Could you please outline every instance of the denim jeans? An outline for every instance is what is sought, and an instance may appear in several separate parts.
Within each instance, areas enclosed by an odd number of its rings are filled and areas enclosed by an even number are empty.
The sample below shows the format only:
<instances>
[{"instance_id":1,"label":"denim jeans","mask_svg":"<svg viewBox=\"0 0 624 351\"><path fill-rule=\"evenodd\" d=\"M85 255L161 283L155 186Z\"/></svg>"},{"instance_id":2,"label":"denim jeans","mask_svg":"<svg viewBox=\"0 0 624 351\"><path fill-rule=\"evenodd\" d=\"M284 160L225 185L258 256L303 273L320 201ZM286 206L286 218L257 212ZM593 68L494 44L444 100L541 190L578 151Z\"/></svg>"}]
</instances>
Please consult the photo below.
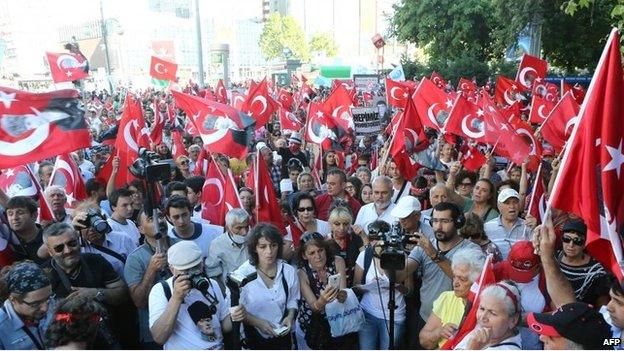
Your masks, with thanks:
<instances>
[{"instance_id":1,"label":"denim jeans","mask_svg":"<svg viewBox=\"0 0 624 351\"><path fill-rule=\"evenodd\" d=\"M365 323L359 332L359 341L361 350L387 350L389 347L389 340L388 325L389 321L375 317L364 310L365 319ZM394 322L394 340L395 348L399 348L405 329L405 321L399 322Z\"/></svg>"}]
</instances>

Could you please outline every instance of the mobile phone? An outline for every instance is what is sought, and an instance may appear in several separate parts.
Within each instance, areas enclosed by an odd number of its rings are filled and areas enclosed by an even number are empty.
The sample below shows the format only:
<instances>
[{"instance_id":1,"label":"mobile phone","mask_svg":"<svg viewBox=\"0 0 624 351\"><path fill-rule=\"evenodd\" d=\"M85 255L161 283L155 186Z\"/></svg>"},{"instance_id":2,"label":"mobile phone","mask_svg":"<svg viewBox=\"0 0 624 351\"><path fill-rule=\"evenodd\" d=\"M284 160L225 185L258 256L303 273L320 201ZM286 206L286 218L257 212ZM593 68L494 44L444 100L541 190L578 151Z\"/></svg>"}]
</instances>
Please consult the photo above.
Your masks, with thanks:
<instances>
[{"instance_id":1,"label":"mobile phone","mask_svg":"<svg viewBox=\"0 0 624 351\"><path fill-rule=\"evenodd\" d=\"M289 330L289 328L285 326L280 325L280 326L273 328L273 332L274 331L276 335L280 336L286 334Z\"/></svg>"},{"instance_id":2,"label":"mobile phone","mask_svg":"<svg viewBox=\"0 0 624 351\"><path fill-rule=\"evenodd\" d=\"M335 289L339 289L340 287L341 278L340 274L336 274L328 277L328 285Z\"/></svg>"}]
</instances>

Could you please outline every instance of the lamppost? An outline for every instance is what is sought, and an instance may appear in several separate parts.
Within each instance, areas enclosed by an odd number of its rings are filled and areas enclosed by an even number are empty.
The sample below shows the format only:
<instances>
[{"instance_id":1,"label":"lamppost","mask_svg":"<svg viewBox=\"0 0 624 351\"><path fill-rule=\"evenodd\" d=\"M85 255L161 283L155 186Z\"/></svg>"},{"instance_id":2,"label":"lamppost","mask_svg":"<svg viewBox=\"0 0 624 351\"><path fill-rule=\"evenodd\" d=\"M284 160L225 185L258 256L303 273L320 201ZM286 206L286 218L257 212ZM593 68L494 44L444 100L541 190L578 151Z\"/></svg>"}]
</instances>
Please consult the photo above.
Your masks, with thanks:
<instances>
[{"instance_id":1,"label":"lamppost","mask_svg":"<svg viewBox=\"0 0 624 351\"><path fill-rule=\"evenodd\" d=\"M108 44L107 36L108 34L106 22L104 18L103 4L103 0L100 0L100 16L101 14L100 23L105 53L106 75L106 79L108 82L111 95L113 94L113 88L111 78L111 71L109 51Z\"/></svg>"}]
</instances>

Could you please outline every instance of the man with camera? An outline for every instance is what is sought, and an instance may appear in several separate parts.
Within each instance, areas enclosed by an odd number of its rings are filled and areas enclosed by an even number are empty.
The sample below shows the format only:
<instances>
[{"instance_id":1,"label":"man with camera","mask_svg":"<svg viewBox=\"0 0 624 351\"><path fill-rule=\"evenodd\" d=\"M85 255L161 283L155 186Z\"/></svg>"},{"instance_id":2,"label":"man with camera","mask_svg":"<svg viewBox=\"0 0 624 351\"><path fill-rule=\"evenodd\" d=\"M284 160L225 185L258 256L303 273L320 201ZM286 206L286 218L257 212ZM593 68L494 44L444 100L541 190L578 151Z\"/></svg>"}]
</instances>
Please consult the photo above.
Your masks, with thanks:
<instances>
[{"instance_id":1,"label":"man with camera","mask_svg":"<svg viewBox=\"0 0 624 351\"><path fill-rule=\"evenodd\" d=\"M161 282L153 287L149 296L149 326L155 341L166 349L222 349L224 344L223 334L232 330L232 322L242 321L246 314L244 307L240 305L230 309L230 301L229 292L221 290L216 281L205 276L202 252L198 245L192 241L182 241L173 245L167 252L167 260L173 277Z\"/></svg>"},{"instance_id":2,"label":"man with camera","mask_svg":"<svg viewBox=\"0 0 624 351\"><path fill-rule=\"evenodd\" d=\"M421 222L421 205L419 200L415 197L409 195L401 198L391 211L390 215L398 219L398 221L405 235L424 235L430 239L434 237L433 230L429 224Z\"/></svg>"}]
</instances>

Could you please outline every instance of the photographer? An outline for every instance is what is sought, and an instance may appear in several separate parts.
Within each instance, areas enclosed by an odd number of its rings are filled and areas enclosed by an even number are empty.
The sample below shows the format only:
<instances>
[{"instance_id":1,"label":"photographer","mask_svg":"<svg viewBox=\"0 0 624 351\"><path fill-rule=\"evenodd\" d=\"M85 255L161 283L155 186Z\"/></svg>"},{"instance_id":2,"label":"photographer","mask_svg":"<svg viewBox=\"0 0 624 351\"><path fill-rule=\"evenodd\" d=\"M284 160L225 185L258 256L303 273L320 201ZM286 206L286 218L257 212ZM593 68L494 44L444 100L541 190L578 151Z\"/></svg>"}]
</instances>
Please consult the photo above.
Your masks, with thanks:
<instances>
[{"instance_id":1,"label":"photographer","mask_svg":"<svg viewBox=\"0 0 624 351\"><path fill-rule=\"evenodd\" d=\"M173 276L165 281L155 285L152 289L149 296L149 326L155 341L166 349L223 349L223 333L232 330L232 321L242 321L246 314L244 307L239 305L235 308L230 309L230 300L227 291L222 291L216 281L205 277L202 253L198 245L191 241L182 241L173 245L167 252L169 267Z\"/></svg>"}]
</instances>

